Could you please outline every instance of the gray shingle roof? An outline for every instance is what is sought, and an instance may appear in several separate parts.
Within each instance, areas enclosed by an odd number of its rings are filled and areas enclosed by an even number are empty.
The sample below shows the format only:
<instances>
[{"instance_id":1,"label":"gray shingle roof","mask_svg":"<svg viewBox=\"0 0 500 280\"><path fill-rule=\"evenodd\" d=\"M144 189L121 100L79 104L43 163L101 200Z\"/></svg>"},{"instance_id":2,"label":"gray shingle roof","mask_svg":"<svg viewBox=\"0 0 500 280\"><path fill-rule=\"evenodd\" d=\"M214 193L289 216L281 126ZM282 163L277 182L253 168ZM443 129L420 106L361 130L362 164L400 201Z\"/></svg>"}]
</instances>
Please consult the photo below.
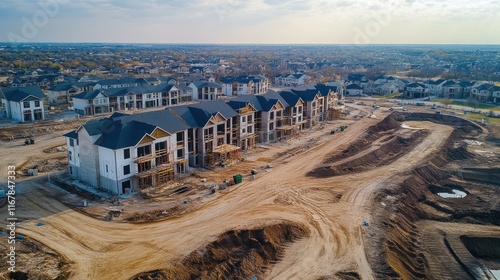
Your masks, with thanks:
<instances>
[{"instance_id":1,"label":"gray shingle roof","mask_svg":"<svg viewBox=\"0 0 500 280\"><path fill-rule=\"evenodd\" d=\"M193 128L200 127L204 127L210 118L220 112L224 117L228 119L237 116L238 114L234 109L222 100L217 100L215 101L211 101L188 105L178 106L167 109L178 115L180 117Z\"/></svg>"},{"instance_id":2,"label":"gray shingle roof","mask_svg":"<svg viewBox=\"0 0 500 280\"><path fill-rule=\"evenodd\" d=\"M291 92L292 92L300 97L302 100L307 102L310 101L314 100L314 98L318 95L319 91L316 89L312 89L296 90L292 89Z\"/></svg>"},{"instance_id":3,"label":"gray shingle roof","mask_svg":"<svg viewBox=\"0 0 500 280\"><path fill-rule=\"evenodd\" d=\"M74 95L73 98L79 99L90 100L94 99L98 94L102 92L104 95L104 92L100 90L93 90L85 92L84 92Z\"/></svg>"},{"instance_id":4,"label":"gray shingle roof","mask_svg":"<svg viewBox=\"0 0 500 280\"><path fill-rule=\"evenodd\" d=\"M38 85L34 85L36 86L19 87L7 88L1 88L0 90L3 94L6 100L10 101L19 102L25 99L30 96L41 99L45 98L45 95L41 89Z\"/></svg>"},{"instance_id":5,"label":"gray shingle roof","mask_svg":"<svg viewBox=\"0 0 500 280\"><path fill-rule=\"evenodd\" d=\"M189 127L185 122L176 115L167 110L154 111L135 114L114 113L111 117L90 121L83 125L86 131L91 135L101 135L96 142L96 145L114 150L134 146L147 134L150 134L158 127L166 131L171 134L188 129ZM72 138L75 136L71 133L69 133L64 136Z\"/></svg>"},{"instance_id":6,"label":"gray shingle roof","mask_svg":"<svg viewBox=\"0 0 500 280\"><path fill-rule=\"evenodd\" d=\"M363 88L358 85L353 83L353 84L348 85L346 88L347 89L361 89Z\"/></svg>"},{"instance_id":7,"label":"gray shingle roof","mask_svg":"<svg viewBox=\"0 0 500 280\"><path fill-rule=\"evenodd\" d=\"M193 82L194 86L197 88L207 87L218 88L222 88L222 85L216 83L210 82L200 81L196 81L198 82Z\"/></svg>"},{"instance_id":8,"label":"gray shingle roof","mask_svg":"<svg viewBox=\"0 0 500 280\"><path fill-rule=\"evenodd\" d=\"M315 87L320 93L323 97L328 95L328 94L330 91L335 92L339 91L337 86L330 86L322 84L316 84Z\"/></svg>"}]
</instances>

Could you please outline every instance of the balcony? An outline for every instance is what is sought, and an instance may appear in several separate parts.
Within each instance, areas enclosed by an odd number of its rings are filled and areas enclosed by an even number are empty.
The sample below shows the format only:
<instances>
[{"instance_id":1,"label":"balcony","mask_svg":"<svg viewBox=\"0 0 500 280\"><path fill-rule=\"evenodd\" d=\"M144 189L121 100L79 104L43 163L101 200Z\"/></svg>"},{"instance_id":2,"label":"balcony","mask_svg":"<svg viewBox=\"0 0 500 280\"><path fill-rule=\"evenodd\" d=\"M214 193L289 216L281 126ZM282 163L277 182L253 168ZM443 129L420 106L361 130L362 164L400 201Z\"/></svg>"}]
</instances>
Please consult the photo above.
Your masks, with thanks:
<instances>
[{"instance_id":1,"label":"balcony","mask_svg":"<svg viewBox=\"0 0 500 280\"><path fill-rule=\"evenodd\" d=\"M163 155L168 154L168 150L166 149L159 149L161 150L156 150L155 153L152 154L156 156L154 157L159 156Z\"/></svg>"},{"instance_id":2,"label":"balcony","mask_svg":"<svg viewBox=\"0 0 500 280\"><path fill-rule=\"evenodd\" d=\"M156 156L155 155L153 152L152 154L150 154L142 156L135 158L134 162L137 163L141 163L154 160Z\"/></svg>"},{"instance_id":3,"label":"balcony","mask_svg":"<svg viewBox=\"0 0 500 280\"><path fill-rule=\"evenodd\" d=\"M206 142L215 140L214 139L214 135L212 134L208 135L207 134L204 138L205 143Z\"/></svg>"},{"instance_id":4,"label":"balcony","mask_svg":"<svg viewBox=\"0 0 500 280\"><path fill-rule=\"evenodd\" d=\"M185 142L183 141L178 141L176 147L177 149L185 147Z\"/></svg>"},{"instance_id":5,"label":"balcony","mask_svg":"<svg viewBox=\"0 0 500 280\"><path fill-rule=\"evenodd\" d=\"M157 174L169 171L172 171L173 173L173 168L168 164L162 164L155 167L152 167L151 169L138 172L135 175L136 177L141 178L157 175Z\"/></svg>"}]
</instances>

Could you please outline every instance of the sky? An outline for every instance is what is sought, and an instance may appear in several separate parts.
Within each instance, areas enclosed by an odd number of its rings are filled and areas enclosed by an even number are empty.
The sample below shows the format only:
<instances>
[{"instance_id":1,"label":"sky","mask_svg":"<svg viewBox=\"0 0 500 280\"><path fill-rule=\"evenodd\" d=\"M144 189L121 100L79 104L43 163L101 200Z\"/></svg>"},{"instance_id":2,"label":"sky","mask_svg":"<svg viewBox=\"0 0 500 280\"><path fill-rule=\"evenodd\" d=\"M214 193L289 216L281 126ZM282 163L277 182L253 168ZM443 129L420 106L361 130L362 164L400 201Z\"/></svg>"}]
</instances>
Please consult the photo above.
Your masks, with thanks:
<instances>
[{"instance_id":1,"label":"sky","mask_svg":"<svg viewBox=\"0 0 500 280\"><path fill-rule=\"evenodd\" d=\"M500 0L287 0L93 0L0 0L0 42L96 42L131 43L192 43L231 44L235 43L262 44L500 44Z\"/></svg>"}]
</instances>

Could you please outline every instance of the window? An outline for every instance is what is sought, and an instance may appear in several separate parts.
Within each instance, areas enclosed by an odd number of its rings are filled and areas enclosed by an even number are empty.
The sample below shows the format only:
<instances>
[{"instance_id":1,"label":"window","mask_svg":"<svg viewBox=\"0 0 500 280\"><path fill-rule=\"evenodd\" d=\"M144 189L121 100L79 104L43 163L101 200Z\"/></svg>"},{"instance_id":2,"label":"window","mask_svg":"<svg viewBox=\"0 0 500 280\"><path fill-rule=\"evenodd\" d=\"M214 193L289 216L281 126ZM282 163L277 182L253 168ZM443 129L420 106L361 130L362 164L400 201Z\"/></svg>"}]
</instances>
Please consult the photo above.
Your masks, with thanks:
<instances>
[{"instance_id":1,"label":"window","mask_svg":"<svg viewBox=\"0 0 500 280\"><path fill-rule=\"evenodd\" d=\"M68 157L71 162L72 159L72 152L70 151L68 151Z\"/></svg>"},{"instance_id":2,"label":"window","mask_svg":"<svg viewBox=\"0 0 500 280\"><path fill-rule=\"evenodd\" d=\"M23 101L23 108L30 108L30 102L29 101L25 101L24 103Z\"/></svg>"},{"instance_id":3,"label":"window","mask_svg":"<svg viewBox=\"0 0 500 280\"><path fill-rule=\"evenodd\" d=\"M184 154L184 149L178 149L177 152L177 158L183 158Z\"/></svg>"},{"instance_id":4,"label":"window","mask_svg":"<svg viewBox=\"0 0 500 280\"><path fill-rule=\"evenodd\" d=\"M246 116L244 116L243 115L242 120L243 123L246 122Z\"/></svg>"},{"instance_id":5,"label":"window","mask_svg":"<svg viewBox=\"0 0 500 280\"><path fill-rule=\"evenodd\" d=\"M254 127L251 126L247 127L248 134L249 133L253 133L253 128Z\"/></svg>"},{"instance_id":6,"label":"window","mask_svg":"<svg viewBox=\"0 0 500 280\"><path fill-rule=\"evenodd\" d=\"M74 147L74 139L70 139L69 143L70 141L70 146L73 147Z\"/></svg>"},{"instance_id":7,"label":"window","mask_svg":"<svg viewBox=\"0 0 500 280\"><path fill-rule=\"evenodd\" d=\"M274 112L271 112L270 115L270 119L273 120L274 118Z\"/></svg>"},{"instance_id":8,"label":"window","mask_svg":"<svg viewBox=\"0 0 500 280\"><path fill-rule=\"evenodd\" d=\"M126 149L124 149L124 159L129 159L130 157L130 149L128 148Z\"/></svg>"},{"instance_id":9,"label":"window","mask_svg":"<svg viewBox=\"0 0 500 280\"><path fill-rule=\"evenodd\" d=\"M109 171L108 165L106 163L105 168L107 174Z\"/></svg>"},{"instance_id":10,"label":"window","mask_svg":"<svg viewBox=\"0 0 500 280\"><path fill-rule=\"evenodd\" d=\"M178 132L176 135L177 142L180 142L184 140L184 132Z\"/></svg>"},{"instance_id":11,"label":"window","mask_svg":"<svg viewBox=\"0 0 500 280\"><path fill-rule=\"evenodd\" d=\"M151 154L151 146L147 145L149 146L145 146L137 148L137 156L140 157Z\"/></svg>"},{"instance_id":12,"label":"window","mask_svg":"<svg viewBox=\"0 0 500 280\"><path fill-rule=\"evenodd\" d=\"M243 134L246 133L246 128L243 128L242 131Z\"/></svg>"},{"instance_id":13,"label":"window","mask_svg":"<svg viewBox=\"0 0 500 280\"><path fill-rule=\"evenodd\" d=\"M127 166L123 166L123 171L124 175L126 175L130 174L130 165L125 165Z\"/></svg>"},{"instance_id":14,"label":"window","mask_svg":"<svg viewBox=\"0 0 500 280\"><path fill-rule=\"evenodd\" d=\"M165 164L169 162L168 159L168 155L164 154L165 155L161 155L157 157L156 158L156 164L157 166L163 164Z\"/></svg>"},{"instance_id":15,"label":"window","mask_svg":"<svg viewBox=\"0 0 500 280\"><path fill-rule=\"evenodd\" d=\"M166 149L166 142L158 142L160 143L155 143L155 151L167 150Z\"/></svg>"},{"instance_id":16,"label":"window","mask_svg":"<svg viewBox=\"0 0 500 280\"><path fill-rule=\"evenodd\" d=\"M270 123L269 126L269 130L274 130L274 123Z\"/></svg>"},{"instance_id":17,"label":"window","mask_svg":"<svg viewBox=\"0 0 500 280\"><path fill-rule=\"evenodd\" d=\"M35 101L35 107L40 107L40 101Z\"/></svg>"},{"instance_id":18,"label":"window","mask_svg":"<svg viewBox=\"0 0 500 280\"><path fill-rule=\"evenodd\" d=\"M147 162L139 163L138 166L138 172L142 172L145 171L150 170L152 165L151 166L151 161L145 161Z\"/></svg>"},{"instance_id":19,"label":"window","mask_svg":"<svg viewBox=\"0 0 500 280\"><path fill-rule=\"evenodd\" d=\"M252 122L252 116L250 116L252 115L248 116L247 120L249 121L247 122Z\"/></svg>"}]
</instances>

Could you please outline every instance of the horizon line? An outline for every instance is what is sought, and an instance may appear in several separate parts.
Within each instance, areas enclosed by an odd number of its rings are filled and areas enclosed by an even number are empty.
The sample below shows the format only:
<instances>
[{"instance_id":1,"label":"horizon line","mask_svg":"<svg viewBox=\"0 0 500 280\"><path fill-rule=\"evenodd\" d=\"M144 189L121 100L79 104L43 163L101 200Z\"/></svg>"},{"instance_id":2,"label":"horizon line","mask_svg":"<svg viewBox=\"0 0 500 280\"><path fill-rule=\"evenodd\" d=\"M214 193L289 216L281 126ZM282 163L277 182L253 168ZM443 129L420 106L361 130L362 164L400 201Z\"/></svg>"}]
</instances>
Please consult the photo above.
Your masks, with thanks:
<instances>
[{"instance_id":1,"label":"horizon line","mask_svg":"<svg viewBox=\"0 0 500 280\"><path fill-rule=\"evenodd\" d=\"M320 46L330 46L334 45L345 46L423 46L427 45L442 46L451 46L455 45L460 46L500 46L500 43L372 43L368 44L352 43L217 43L209 42L211 43L195 42L170 42L166 43L162 42L95 42L61 42L57 41L49 42L51 41L29 42L31 41L23 42L12 42L0 41L0 44L25 44L23 45L32 44L92 44L135 45L252 45L275 46L289 46L293 45L298 46L309 46L313 45Z\"/></svg>"}]
</instances>

